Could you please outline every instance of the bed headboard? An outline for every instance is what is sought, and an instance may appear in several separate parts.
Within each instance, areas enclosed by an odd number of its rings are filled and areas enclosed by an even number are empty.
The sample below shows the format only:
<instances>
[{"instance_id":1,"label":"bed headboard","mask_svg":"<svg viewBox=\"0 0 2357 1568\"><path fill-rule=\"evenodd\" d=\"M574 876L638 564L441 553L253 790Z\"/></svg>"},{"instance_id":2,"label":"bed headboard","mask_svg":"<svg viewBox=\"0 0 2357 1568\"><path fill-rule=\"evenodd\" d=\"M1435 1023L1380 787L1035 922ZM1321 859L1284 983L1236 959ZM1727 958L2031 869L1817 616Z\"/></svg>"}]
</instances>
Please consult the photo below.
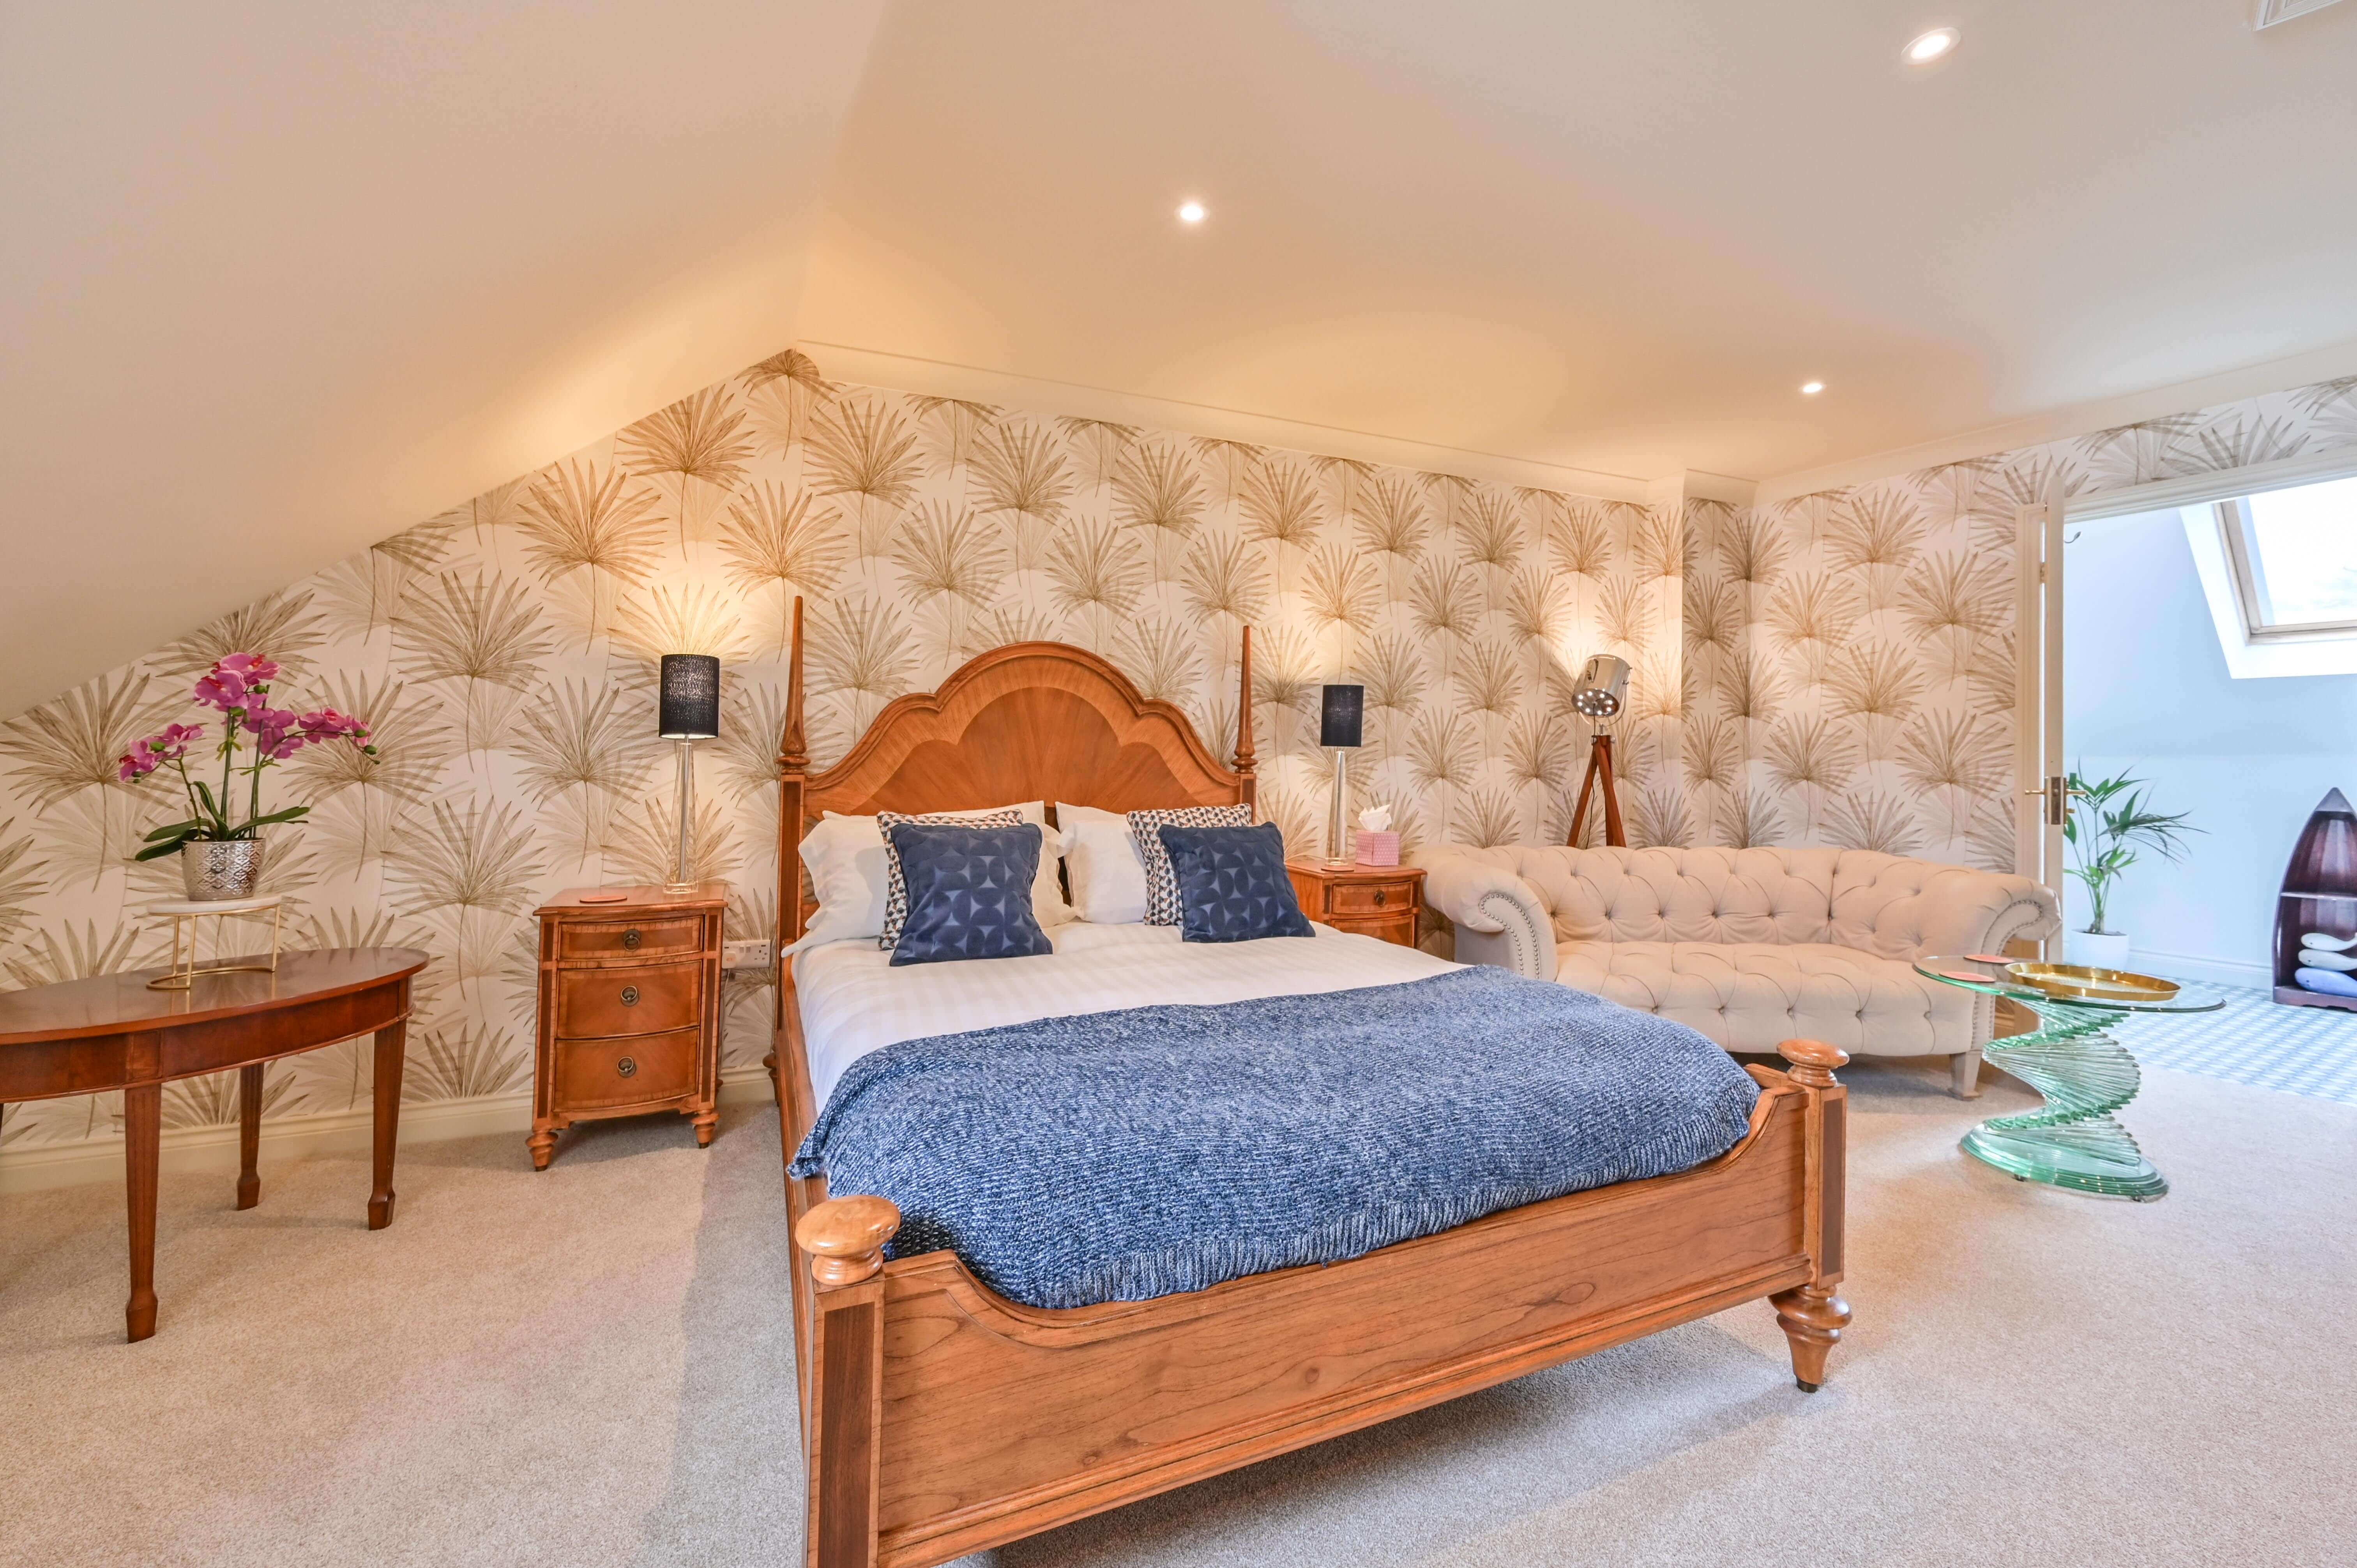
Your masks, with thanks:
<instances>
[{"instance_id":1,"label":"bed headboard","mask_svg":"<svg viewBox=\"0 0 2357 1568\"><path fill-rule=\"evenodd\" d=\"M1029 800L1064 801L1113 811L1255 802L1250 628L1243 628L1233 768L1216 762L1180 710L1167 702L1145 699L1117 668L1086 650L1049 641L1010 644L979 655L952 674L935 693L906 694L885 707L849 752L824 773L808 774L804 716L802 605L794 600L787 713L780 756L778 940L799 938L808 916L798 843L823 810L844 814L963 810Z\"/></svg>"}]
</instances>

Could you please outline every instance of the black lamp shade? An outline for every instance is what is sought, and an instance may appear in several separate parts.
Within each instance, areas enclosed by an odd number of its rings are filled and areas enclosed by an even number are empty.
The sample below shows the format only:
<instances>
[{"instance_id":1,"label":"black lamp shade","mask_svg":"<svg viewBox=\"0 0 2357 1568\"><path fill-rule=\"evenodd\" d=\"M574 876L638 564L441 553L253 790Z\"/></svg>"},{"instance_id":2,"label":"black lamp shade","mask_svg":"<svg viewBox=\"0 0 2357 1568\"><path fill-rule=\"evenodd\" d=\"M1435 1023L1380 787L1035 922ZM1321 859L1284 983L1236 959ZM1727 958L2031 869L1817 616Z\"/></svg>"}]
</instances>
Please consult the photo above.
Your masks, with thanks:
<instances>
[{"instance_id":1,"label":"black lamp shade","mask_svg":"<svg viewBox=\"0 0 2357 1568\"><path fill-rule=\"evenodd\" d=\"M663 655L661 660L659 722L659 736L670 739L711 739L718 735L719 705L719 660L712 655Z\"/></svg>"},{"instance_id":2,"label":"black lamp shade","mask_svg":"<svg viewBox=\"0 0 2357 1568\"><path fill-rule=\"evenodd\" d=\"M1329 685L1322 687L1320 746L1326 748L1359 747L1362 742L1363 687L1357 685Z\"/></svg>"}]
</instances>

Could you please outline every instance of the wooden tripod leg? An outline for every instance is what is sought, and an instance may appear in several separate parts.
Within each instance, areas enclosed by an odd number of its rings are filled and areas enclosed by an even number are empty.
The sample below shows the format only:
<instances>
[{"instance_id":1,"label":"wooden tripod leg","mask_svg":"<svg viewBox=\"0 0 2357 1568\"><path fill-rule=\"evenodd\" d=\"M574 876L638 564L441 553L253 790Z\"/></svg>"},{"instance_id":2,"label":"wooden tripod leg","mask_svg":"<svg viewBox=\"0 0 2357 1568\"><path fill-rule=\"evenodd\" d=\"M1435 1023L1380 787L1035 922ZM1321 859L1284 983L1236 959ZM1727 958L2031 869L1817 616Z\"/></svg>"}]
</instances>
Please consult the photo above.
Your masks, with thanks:
<instances>
[{"instance_id":1,"label":"wooden tripod leg","mask_svg":"<svg viewBox=\"0 0 2357 1568\"><path fill-rule=\"evenodd\" d=\"M1587 811L1597 776L1597 765L1592 747L1590 760L1577 796L1566 842L1569 847L1580 847Z\"/></svg>"},{"instance_id":2,"label":"wooden tripod leg","mask_svg":"<svg viewBox=\"0 0 2357 1568\"><path fill-rule=\"evenodd\" d=\"M1592 737L1590 757L1577 800L1566 843L1571 847L1580 847L1588 802L1600 782L1606 845L1624 848L1627 841L1613 775L1611 736L1606 733L1598 733Z\"/></svg>"},{"instance_id":3,"label":"wooden tripod leg","mask_svg":"<svg viewBox=\"0 0 2357 1568\"><path fill-rule=\"evenodd\" d=\"M1599 774L1606 831L1606 844L1612 847L1626 847L1627 839L1617 795L1612 766L1611 737L1609 734L1599 734L1595 738L1591 767Z\"/></svg>"}]
</instances>

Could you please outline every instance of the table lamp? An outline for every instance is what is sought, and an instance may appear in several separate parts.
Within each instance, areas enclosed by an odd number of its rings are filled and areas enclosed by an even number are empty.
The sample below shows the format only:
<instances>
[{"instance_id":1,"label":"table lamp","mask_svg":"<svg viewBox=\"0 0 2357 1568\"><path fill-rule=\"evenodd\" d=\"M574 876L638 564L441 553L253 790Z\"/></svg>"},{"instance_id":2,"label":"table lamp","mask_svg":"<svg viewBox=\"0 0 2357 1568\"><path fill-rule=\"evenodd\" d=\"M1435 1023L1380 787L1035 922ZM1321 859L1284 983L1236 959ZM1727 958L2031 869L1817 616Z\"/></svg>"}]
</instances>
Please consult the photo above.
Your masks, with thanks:
<instances>
[{"instance_id":1,"label":"table lamp","mask_svg":"<svg viewBox=\"0 0 2357 1568\"><path fill-rule=\"evenodd\" d=\"M1334 753L1334 772L1328 835L1326 865L1339 868L1353 865L1353 857L1346 852L1347 753L1362 745L1363 686L1329 684L1322 687L1320 746Z\"/></svg>"},{"instance_id":2,"label":"table lamp","mask_svg":"<svg viewBox=\"0 0 2357 1568\"><path fill-rule=\"evenodd\" d=\"M696 886L690 875L694 788L693 746L695 740L717 737L719 714L719 660L709 655L673 654L662 656L660 679L659 736L676 742L678 767L678 842L673 880L664 889L672 893L689 893Z\"/></svg>"}]
</instances>

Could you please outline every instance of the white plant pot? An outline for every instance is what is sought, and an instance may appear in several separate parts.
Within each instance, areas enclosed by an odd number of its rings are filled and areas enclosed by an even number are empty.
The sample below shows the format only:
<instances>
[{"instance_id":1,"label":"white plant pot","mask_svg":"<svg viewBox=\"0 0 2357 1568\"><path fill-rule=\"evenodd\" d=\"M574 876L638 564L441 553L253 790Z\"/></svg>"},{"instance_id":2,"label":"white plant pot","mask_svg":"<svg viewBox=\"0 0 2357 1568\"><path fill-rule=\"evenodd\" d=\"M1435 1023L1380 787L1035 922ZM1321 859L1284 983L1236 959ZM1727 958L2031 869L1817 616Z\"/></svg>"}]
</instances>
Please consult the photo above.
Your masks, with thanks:
<instances>
[{"instance_id":1,"label":"white plant pot","mask_svg":"<svg viewBox=\"0 0 2357 1568\"><path fill-rule=\"evenodd\" d=\"M2131 955L2131 938L2125 933L2098 933L2072 929L2065 934L2065 961L2072 964L2102 969L2123 970L2127 968Z\"/></svg>"}]
</instances>

